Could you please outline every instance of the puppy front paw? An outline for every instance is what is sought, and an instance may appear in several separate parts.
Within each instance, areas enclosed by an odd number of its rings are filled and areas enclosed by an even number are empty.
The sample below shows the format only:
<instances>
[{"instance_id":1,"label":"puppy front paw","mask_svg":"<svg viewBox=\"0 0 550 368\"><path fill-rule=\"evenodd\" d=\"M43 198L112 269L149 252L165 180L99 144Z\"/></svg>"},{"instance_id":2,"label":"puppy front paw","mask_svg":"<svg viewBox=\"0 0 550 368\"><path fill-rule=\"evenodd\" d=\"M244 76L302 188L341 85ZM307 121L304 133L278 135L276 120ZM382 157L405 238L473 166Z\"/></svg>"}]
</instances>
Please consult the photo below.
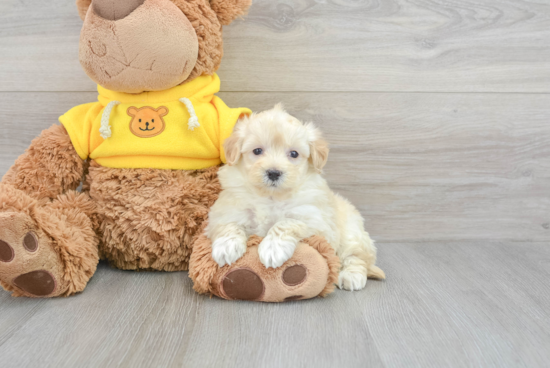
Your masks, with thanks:
<instances>
[{"instance_id":1,"label":"puppy front paw","mask_svg":"<svg viewBox=\"0 0 550 368\"><path fill-rule=\"evenodd\" d=\"M261 263L267 268L278 268L293 256L297 244L294 242L274 237L268 235L260 244L258 251Z\"/></svg>"},{"instance_id":2,"label":"puppy front paw","mask_svg":"<svg viewBox=\"0 0 550 368\"><path fill-rule=\"evenodd\" d=\"M367 276L363 274L358 272L354 272L346 270L342 270L339 275L338 285L340 289L344 289L350 291L357 291L362 289L366 286L367 280Z\"/></svg>"},{"instance_id":3,"label":"puppy front paw","mask_svg":"<svg viewBox=\"0 0 550 368\"><path fill-rule=\"evenodd\" d=\"M212 245L212 257L218 264L220 268L226 265L230 265L235 262L239 259L245 254L247 247L246 243L246 239L242 238L238 236L224 236L215 240Z\"/></svg>"}]
</instances>

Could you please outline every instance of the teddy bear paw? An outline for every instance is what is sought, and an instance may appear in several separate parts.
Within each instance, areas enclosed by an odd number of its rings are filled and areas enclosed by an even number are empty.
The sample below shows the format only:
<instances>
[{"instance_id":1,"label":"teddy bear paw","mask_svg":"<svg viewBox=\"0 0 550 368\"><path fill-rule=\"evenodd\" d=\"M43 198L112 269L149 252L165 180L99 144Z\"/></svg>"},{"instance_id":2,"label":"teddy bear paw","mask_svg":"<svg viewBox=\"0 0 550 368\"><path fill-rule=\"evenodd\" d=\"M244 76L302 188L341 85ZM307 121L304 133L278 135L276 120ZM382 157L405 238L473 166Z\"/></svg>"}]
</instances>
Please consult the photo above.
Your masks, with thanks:
<instances>
[{"instance_id":1,"label":"teddy bear paw","mask_svg":"<svg viewBox=\"0 0 550 368\"><path fill-rule=\"evenodd\" d=\"M326 288L330 270L326 260L315 249L301 242L290 259L277 268L268 268L261 262L257 246L249 247L245 255L232 266L222 268L215 281L217 294L226 299L271 302L280 302L312 298L318 296Z\"/></svg>"},{"instance_id":2,"label":"teddy bear paw","mask_svg":"<svg viewBox=\"0 0 550 368\"><path fill-rule=\"evenodd\" d=\"M51 246L51 241L48 236L38 229L30 217L24 214L16 213L0 213L0 282L5 289L12 292L14 296L47 297L58 295L60 291L60 283L62 272L62 267L60 259Z\"/></svg>"}]
</instances>

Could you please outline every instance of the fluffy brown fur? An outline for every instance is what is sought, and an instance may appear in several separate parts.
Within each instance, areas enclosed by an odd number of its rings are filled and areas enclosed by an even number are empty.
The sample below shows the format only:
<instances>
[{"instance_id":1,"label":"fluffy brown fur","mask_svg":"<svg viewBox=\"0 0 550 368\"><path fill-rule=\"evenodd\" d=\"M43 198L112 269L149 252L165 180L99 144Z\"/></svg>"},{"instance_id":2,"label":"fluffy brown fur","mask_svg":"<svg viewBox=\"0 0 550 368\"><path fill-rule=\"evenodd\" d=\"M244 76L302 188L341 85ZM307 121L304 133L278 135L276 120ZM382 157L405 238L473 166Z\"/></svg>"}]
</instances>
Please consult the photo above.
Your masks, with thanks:
<instances>
[{"instance_id":1,"label":"fluffy brown fur","mask_svg":"<svg viewBox=\"0 0 550 368\"><path fill-rule=\"evenodd\" d=\"M238 17L245 15L253 0L210 0L210 5L214 11L217 15L222 25L228 25Z\"/></svg>"},{"instance_id":2,"label":"fluffy brown fur","mask_svg":"<svg viewBox=\"0 0 550 368\"><path fill-rule=\"evenodd\" d=\"M218 70L223 54L223 47L222 30L220 22L216 14L209 5L208 0L170 0L174 2L187 17L195 29L199 43L199 51L197 61L193 70L187 79L184 83L204 74L211 74Z\"/></svg>"},{"instance_id":3,"label":"fluffy brown fur","mask_svg":"<svg viewBox=\"0 0 550 368\"><path fill-rule=\"evenodd\" d=\"M200 229L208 214L208 210L215 201L221 189L217 176L217 167L194 171L159 170L151 169L115 169L102 167L92 161L84 189L88 190L97 207L94 219L96 230L100 236L100 255L119 269L150 269L168 271L176 271L187 270L194 238Z\"/></svg>"},{"instance_id":4,"label":"fluffy brown fur","mask_svg":"<svg viewBox=\"0 0 550 368\"><path fill-rule=\"evenodd\" d=\"M64 127L55 125L43 131L39 137L34 139L27 151L17 159L15 163L2 179L2 183L10 184L37 199L54 198L68 190L75 190L82 181L85 164L74 149L69 136Z\"/></svg>"},{"instance_id":5,"label":"fluffy brown fur","mask_svg":"<svg viewBox=\"0 0 550 368\"><path fill-rule=\"evenodd\" d=\"M14 223L5 217L1 218L3 226L0 233L8 232L20 238L30 230L36 234L40 244L36 256L25 262L17 263L18 259L25 259L23 254L17 254L13 265L9 264L0 271L0 282L5 289L12 292L14 296L32 296L17 288L10 282L13 278L28 271L28 267L34 265L39 268L45 264L56 280L58 285L53 296L68 296L83 290L94 273L98 264L97 237L92 228L89 216L96 208L87 195L71 191L59 196L55 201L36 200L10 185L0 184L0 214L13 217L17 216L19 220L12 227L5 224ZM1 234L2 238L6 239L5 234ZM20 253L25 251L17 248Z\"/></svg>"},{"instance_id":6,"label":"fluffy brown fur","mask_svg":"<svg viewBox=\"0 0 550 368\"><path fill-rule=\"evenodd\" d=\"M89 279L95 271L98 260L97 247L97 238L93 230L89 216L94 212L95 206L88 196L74 191L82 180L86 165L77 154L65 129L61 126L55 125L44 131L31 145L4 177L0 186L0 213L26 215L18 223L25 222L25 227L40 234L38 242L44 242L37 259L48 259L55 264L60 263L60 275L59 285L56 295L70 295L83 290ZM2 285L16 296L25 295L4 280ZM17 233L24 230L17 227L11 231Z\"/></svg>"}]
</instances>

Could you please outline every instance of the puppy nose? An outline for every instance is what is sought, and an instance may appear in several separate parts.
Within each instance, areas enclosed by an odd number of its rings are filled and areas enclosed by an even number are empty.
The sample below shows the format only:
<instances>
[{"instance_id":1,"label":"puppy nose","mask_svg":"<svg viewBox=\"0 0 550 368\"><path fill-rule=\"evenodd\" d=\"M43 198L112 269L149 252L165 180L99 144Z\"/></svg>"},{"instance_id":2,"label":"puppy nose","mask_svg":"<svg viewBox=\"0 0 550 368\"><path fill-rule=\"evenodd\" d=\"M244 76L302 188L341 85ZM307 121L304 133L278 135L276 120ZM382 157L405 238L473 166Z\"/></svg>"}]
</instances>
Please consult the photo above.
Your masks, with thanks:
<instances>
[{"instance_id":1,"label":"puppy nose","mask_svg":"<svg viewBox=\"0 0 550 368\"><path fill-rule=\"evenodd\" d=\"M96 13L101 17L105 19L114 21L122 19L126 17L130 14L141 5L146 1L144 0L93 0L93 6Z\"/></svg>"},{"instance_id":2,"label":"puppy nose","mask_svg":"<svg viewBox=\"0 0 550 368\"><path fill-rule=\"evenodd\" d=\"M272 181L275 181L279 179L279 178L282 174L282 172L277 170L268 170L267 173L268 178Z\"/></svg>"}]
</instances>

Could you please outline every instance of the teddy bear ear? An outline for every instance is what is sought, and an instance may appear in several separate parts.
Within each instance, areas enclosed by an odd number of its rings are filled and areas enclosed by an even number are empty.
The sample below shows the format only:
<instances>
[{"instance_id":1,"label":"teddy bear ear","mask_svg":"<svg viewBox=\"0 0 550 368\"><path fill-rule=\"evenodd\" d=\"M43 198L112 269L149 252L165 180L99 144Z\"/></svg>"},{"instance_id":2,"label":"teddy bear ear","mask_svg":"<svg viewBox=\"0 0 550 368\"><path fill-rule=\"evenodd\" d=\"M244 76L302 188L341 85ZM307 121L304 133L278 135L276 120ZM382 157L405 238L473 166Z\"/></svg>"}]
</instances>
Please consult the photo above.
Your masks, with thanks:
<instances>
[{"instance_id":1,"label":"teddy bear ear","mask_svg":"<svg viewBox=\"0 0 550 368\"><path fill-rule=\"evenodd\" d=\"M76 3L79 14L81 19L84 21L85 18L88 10L91 4L92 0L76 0Z\"/></svg>"},{"instance_id":2,"label":"teddy bear ear","mask_svg":"<svg viewBox=\"0 0 550 368\"><path fill-rule=\"evenodd\" d=\"M219 20L222 25L228 25L238 17L246 15L250 6L251 6L252 0L210 0L211 7L217 15Z\"/></svg>"},{"instance_id":3,"label":"teddy bear ear","mask_svg":"<svg viewBox=\"0 0 550 368\"><path fill-rule=\"evenodd\" d=\"M159 115L160 116L162 117L167 115L169 111L167 110L169 109L163 106L160 107L156 110Z\"/></svg>"},{"instance_id":4,"label":"teddy bear ear","mask_svg":"<svg viewBox=\"0 0 550 368\"><path fill-rule=\"evenodd\" d=\"M139 111L136 107L129 107L127 110L127 114L131 117L135 117Z\"/></svg>"}]
</instances>

